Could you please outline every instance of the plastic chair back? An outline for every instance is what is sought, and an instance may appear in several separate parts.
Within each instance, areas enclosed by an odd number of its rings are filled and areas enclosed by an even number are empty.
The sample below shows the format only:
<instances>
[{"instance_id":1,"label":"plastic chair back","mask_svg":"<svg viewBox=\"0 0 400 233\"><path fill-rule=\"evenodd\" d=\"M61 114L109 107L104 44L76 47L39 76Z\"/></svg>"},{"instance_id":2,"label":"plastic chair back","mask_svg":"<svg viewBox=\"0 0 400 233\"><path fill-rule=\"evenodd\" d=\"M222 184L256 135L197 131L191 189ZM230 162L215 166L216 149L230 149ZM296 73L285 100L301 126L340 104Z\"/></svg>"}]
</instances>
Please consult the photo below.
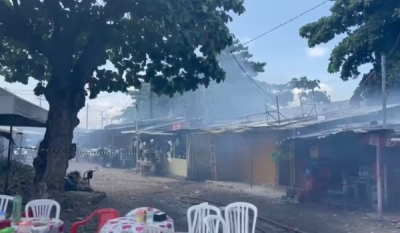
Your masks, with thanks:
<instances>
[{"instance_id":1,"label":"plastic chair back","mask_svg":"<svg viewBox=\"0 0 400 233\"><path fill-rule=\"evenodd\" d=\"M204 221L205 221L206 227L208 233L218 233L221 225L222 229L222 233L228 233L226 223L224 219L220 216L214 215L210 215L206 217Z\"/></svg>"},{"instance_id":2,"label":"plastic chair back","mask_svg":"<svg viewBox=\"0 0 400 233\"><path fill-rule=\"evenodd\" d=\"M232 233L255 233L256 222L258 213L257 207L252 204L244 202L235 202L237 203L232 203L225 207L225 218L226 224L228 228L228 231ZM250 215L250 211L253 211L253 219L251 227L251 231L249 231Z\"/></svg>"},{"instance_id":3,"label":"plastic chair back","mask_svg":"<svg viewBox=\"0 0 400 233\"><path fill-rule=\"evenodd\" d=\"M1 211L5 213L6 213L8 207L11 202L11 205L13 201L13 197L12 196L4 195L0 195L0 211Z\"/></svg>"},{"instance_id":4,"label":"plastic chair back","mask_svg":"<svg viewBox=\"0 0 400 233\"><path fill-rule=\"evenodd\" d=\"M56 213L55 218L59 220L60 214L60 212L61 208L59 203L53 200L47 199L37 199L39 200L34 200L27 203L25 207L25 213L29 213L30 209L33 213L33 217L36 218L50 218L52 208L55 207L56 209Z\"/></svg>"},{"instance_id":5,"label":"plastic chair back","mask_svg":"<svg viewBox=\"0 0 400 233\"><path fill-rule=\"evenodd\" d=\"M189 232L192 233L207 233L206 226L204 222L205 217L206 217L213 214L221 217L221 213L220 209L214 206L203 203L198 205L193 206L188 209L187 214Z\"/></svg>"},{"instance_id":6,"label":"plastic chair back","mask_svg":"<svg viewBox=\"0 0 400 233\"><path fill-rule=\"evenodd\" d=\"M117 210L110 208L107 208L103 209L99 209L91 213L91 215L86 219L82 221L77 222L73 224L71 229L71 233L78 233L78 228L84 225L85 225L96 216L98 216L99 222L97 233L100 232L101 228L106 224L106 222L112 219L118 218L119 217L119 213Z\"/></svg>"}]
</instances>

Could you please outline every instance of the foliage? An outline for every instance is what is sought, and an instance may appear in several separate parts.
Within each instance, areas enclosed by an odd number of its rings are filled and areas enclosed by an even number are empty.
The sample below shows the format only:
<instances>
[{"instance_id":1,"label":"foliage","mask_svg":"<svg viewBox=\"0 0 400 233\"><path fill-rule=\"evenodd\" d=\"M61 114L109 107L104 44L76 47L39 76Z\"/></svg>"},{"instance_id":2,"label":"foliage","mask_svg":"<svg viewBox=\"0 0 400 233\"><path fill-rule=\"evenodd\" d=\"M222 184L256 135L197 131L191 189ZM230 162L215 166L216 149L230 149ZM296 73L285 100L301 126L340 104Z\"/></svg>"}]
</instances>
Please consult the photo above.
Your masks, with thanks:
<instances>
[{"instance_id":1,"label":"foliage","mask_svg":"<svg viewBox=\"0 0 400 233\"><path fill-rule=\"evenodd\" d=\"M293 96L292 88L285 84L278 85L270 84L255 79L259 73L263 73L266 63L251 61L253 56L250 52L248 47L242 45L239 40L235 39L232 46L222 51L217 58L221 67L226 73L226 79L223 84L217 86L218 80L212 82L208 88L195 92L188 92L170 99L163 96L153 96L153 109L155 118L166 117L171 113L176 116L181 116L196 117L205 116L209 121L222 120L230 120L247 115L260 112L265 111L265 105L270 106L276 106L276 101L274 95L278 95L280 106L286 106L293 101ZM133 99L135 99L139 102L141 118L146 119L149 115L150 100L148 97L148 87L131 93ZM134 107L128 106L118 118L130 121L134 115ZM246 72L245 75L238 65L236 59ZM232 55L232 51L235 58L235 60Z\"/></svg>"},{"instance_id":2,"label":"foliage","mask_svg":"<svg viewBox=\"0 0 400 233\"><path fill-rule=\"evenodd\" d=\"M344 0L337 0L331 8L331 15L321 18L317 21L303 26L300 30L300 35L308 40L308 44L311 48L330 41L337 37L341 37L345 36L337 46L331 51L330 61L327 72L334 73L340 72L340 78L345 81L354 78L358 78L361 73L358 69L361 65L368 64L372 64L375 71L378 75L376 81L366 82L367 89L364 85L365 75L360 82L361 86L356 90L354 99L365 99L371 92L371 88L378 92L379 86L377 81L380 76L380 67L381 53L390 53L399 35L400 29L400 17L399 13L400 5L400 1L396 0L388 0L384 1L378 0L354 1ZM398 59L390 57L393 62L398 64ZM396 53L400 50L398 46L392 53ZM392 68L389 67L388 73L392 73ZM393 85L396 81L387 84ZM397 79L398 77L391 76Z\"/></svg>"},{"instance_id":3,"label":"foliage","mask_svg":"<svg viewBox=\"0 0 400 233\"><path fill-rule=\"evenodd\" d=\"M313 104L314 102L318 104L325 103L330 103L331 101L330 97L326 91L318 90L315 89L321 89L319 80L310 80L306 77L305 76L298 79L299 78L293 78L288 84L291 88L300 90L299 97L303 103L308 104Z\"/></svg>"},{"instance_id":4,"label":"foliage","mask_svg":"<svg viewBox=\"0 0 400 233\"><path fill-rule=\"evenodd\" d=\"M154 92L170 94L197 89L199 84L209 85L210 80L222 81L225 73L219 67L215 55L233 42L226 24L231 18L226 11L232 10L237 13L243 13L244 9L240 2L227 0L215 2L193 1L187 2L159 0L155 2L127 0L115 1L104 1L104 5L100 5L94 0L79 1L75 0L66 0L22 1L13 7L8 0L2 0L0 4L1 40L1 52L6 55L1 57L1 74L5 76L7 81L27 83L29 77L39 80L39 84L36 90L38 94L44 93L44 81L49 81L56 67L68 66L62 69L82 82L89 84L90 95L93 99L100 91L125 91L128 86L140 87L142 81L147 83L151 82L154 87ZM108 59L115 67L116 71L103 67ZM196 56L195 49L199 47L203 56Z\"/></svg>"},{"instance_id":5,"label":"foliage","mask_svg":"<svg viewBox=\"0 0 400 233\"><path fill-rule=\"evenodd\" d=\"M225 79L225 73L217 61L217 55L224 49L232 44L233 40L226 24L233 19L227 12L244 13L243 1L226 0L214 1L191 0L193 1L169 0L139 1L135 0L100 0L0 0L0 74L9 82L28 83L28 79L32 78L38 82L35 94L44 95L50 106L45 137L40 145L41 149L69 150L73 136L73 129L80 123L76 115L85 105L85 96L95 98L100 91L114 92L121 91L125 92L130 87L140 88L143 82L151 84L154 93L171 95L197 89L201 85L208 86L212 79L219 83ZM62 190L69 157L41 150L34 164L37 172L46 173L45 179L50 190Z\"/></svg>"},{"instance_id":6,"label":"foliage","mask_svg":"<svg viewBox=\"0 0 400 233\"><path fill-rule=\"evenodd\" d=\"M279 149L275 151L271 154L272 159L276 162L284 160L290 160L292 156L292 152L291 154L290 150L286 149Z\"/></svg>"}]
</instances>

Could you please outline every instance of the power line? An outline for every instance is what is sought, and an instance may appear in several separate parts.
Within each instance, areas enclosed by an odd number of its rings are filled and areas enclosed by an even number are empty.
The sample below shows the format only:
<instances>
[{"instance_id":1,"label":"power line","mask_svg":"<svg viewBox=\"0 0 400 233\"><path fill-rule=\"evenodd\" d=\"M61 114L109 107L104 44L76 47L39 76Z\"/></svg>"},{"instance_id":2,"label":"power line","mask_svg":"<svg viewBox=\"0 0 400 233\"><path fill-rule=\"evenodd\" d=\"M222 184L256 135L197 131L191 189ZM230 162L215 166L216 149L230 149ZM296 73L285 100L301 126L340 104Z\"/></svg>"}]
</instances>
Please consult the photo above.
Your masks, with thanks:
<instances>
[{"instance_id":1,"label":"power line","mask_svg":"<svg viewBox=\"0 0 400 233\"><path fill-rule=\"evenodd\" d=\"M248 41L242 44L244 45L248 44L270 33L278 29L295 20L316 9L322 6L327 3L333 1L331 0L327 0L317 5L302 13L292 18L277 26L263 33Z\"/></svg>"},{"instance_id":2,"label":"power line","mask_svg":"<svg viewBox=\"0 0 400 233\"><path fill-rule=\"evenodd\" d=\"M231 53L231 54L233 58L236 62L240 68L244 73L245 75L250 81L252 83L257 87L259 91L265 95L266 95L276 100L277 104L277 110L278 118L281 116L286 119L287 119L281 112L280 114L279 108L278 97L271 94L267 92L251 77L248 74L240 63L237 59L233 53ZM293 106L291 103L288 103L288 104ZM294 105L294 107L298 107L300 106L296 106Z\"/></svg>"},{"instance_id":3,"label":"power line","mask_svg":"<svg viewBox=\"0 0 400 233\"><path fill-rule=\"evenodd\" d=\"M254 84L261 93L274 99L275 101L275 96L274 96L271 94L267 92L256 82L255 81L252 77L250 77L243 67L237 59L235 55L233 53L231 54L233 58L241 70L242 70L246 77L247 78L251 81L250 82Z\"/></svg>"},{"instance_id":4,"label":"power line","mask_svg":"<svg viewBox=\"0 0 400 233\"><path fill-rule=\"evenodd\" d=\"M125 96L121 99L113 106L110 108L112 109L116 107L117 105L118 107L118 103L119 104L129 96L127 95Z\"/></svg>"},{"instance_id":5,"label":"power line","mask_svg":"<svg viewBox=\"0 0 400 233\"><path fill-rule=\"evenodd\" d=\"M235 61L240 68L244 73L245 75L249 80L252 83L256 86L260 93L261 90L261 94L263 94L269 97L273 98L273 100L276 100L276 96L272 95L271 93L267 92L251 77L248 74L240 63L237 59L235 55L232 52L231 54L232 56ZM293 107L300 107L291 103L287 103Z\"/></svg>"}]
</instances>

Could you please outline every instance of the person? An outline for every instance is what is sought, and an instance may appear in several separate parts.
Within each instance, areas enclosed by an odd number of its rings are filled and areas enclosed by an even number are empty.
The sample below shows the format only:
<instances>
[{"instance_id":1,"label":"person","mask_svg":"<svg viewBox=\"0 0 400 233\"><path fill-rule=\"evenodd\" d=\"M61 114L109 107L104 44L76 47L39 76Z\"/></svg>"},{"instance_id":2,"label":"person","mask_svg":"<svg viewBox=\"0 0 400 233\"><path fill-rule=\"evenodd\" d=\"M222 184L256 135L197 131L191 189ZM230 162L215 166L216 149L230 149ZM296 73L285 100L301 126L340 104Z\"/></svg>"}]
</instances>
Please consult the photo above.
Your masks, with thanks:
<instances>
[{"instance_id":1,"label":"person","mask_svg":"<svg viewBox=\"0 0 400 233\"><path fill-rule=\"evenodd\" d=\"M306 182L305 188L301 191L298 198L300 202L302 202L308 200L314 200L318 198L321 193L321 182L325 182L320 177L321 172L317 162L312 162L311 164L307 166L304 170L304 178Z\"/></svg>"}]
</instances>

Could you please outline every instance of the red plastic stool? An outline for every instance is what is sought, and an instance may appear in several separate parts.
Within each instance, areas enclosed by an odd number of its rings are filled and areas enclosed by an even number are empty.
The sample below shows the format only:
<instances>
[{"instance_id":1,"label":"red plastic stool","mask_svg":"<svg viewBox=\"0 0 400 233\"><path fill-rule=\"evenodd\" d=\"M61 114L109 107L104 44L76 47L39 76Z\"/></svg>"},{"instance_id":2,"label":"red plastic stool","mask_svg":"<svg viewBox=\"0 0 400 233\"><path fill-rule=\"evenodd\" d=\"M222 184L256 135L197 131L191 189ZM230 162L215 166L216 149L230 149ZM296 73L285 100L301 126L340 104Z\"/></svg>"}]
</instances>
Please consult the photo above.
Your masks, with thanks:
<instances>
[{"instance_id":1,"label":"red plastic stool","mask_svg":"<svg viewBox=\"0 0 400 233\"><path fill-rule=\"evenodd\" d=\"M114 219L119 217L119 213L117 210L110 208L107 208L103 209L99 209L95 211L86 219L82 221L77 222L73 224L71 229L71 233L78 233L78 228L86 224L97 215L98 215L99 219L99 223L98 227L97 232L98 233L104 225L108 220Z\"/></svg>"}]
</instances>

